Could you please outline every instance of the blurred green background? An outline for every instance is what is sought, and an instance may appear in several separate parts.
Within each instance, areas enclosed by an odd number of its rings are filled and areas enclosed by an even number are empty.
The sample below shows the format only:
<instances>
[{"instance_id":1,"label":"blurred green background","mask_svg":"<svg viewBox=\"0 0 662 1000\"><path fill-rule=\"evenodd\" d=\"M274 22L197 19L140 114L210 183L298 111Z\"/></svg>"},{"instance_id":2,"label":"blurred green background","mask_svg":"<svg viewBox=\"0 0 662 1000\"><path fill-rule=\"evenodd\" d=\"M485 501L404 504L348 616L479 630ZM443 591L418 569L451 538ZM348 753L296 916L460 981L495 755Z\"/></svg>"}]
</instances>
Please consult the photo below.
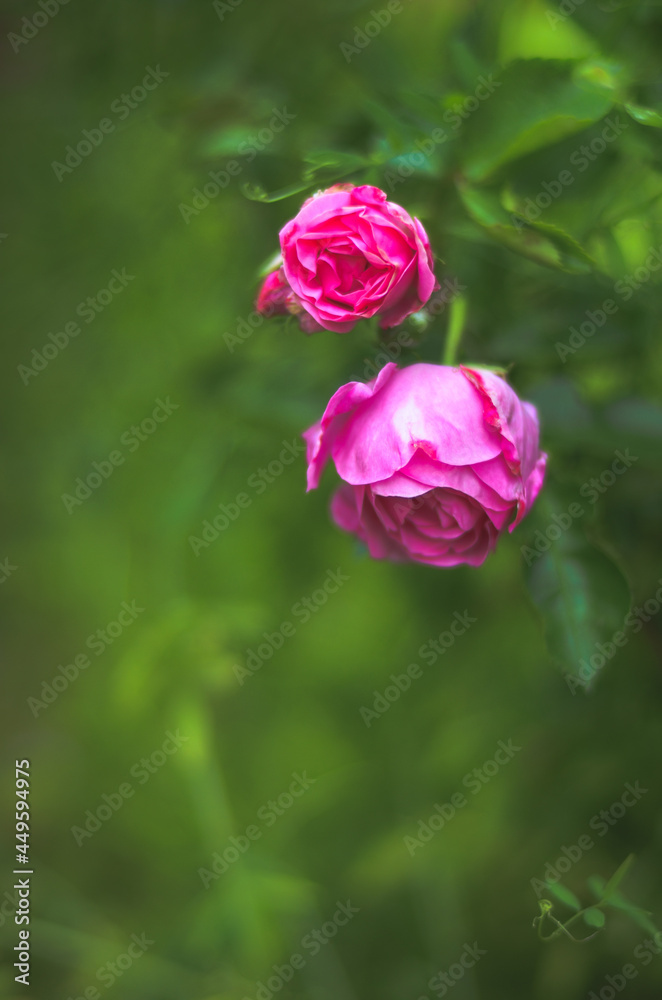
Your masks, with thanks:
<instances>
[{"instance_id":1,"label":"blurred green background","mask_svg":"<svg viewBox=\"0 0 662 1000\"><path fill-rule=\"evenodd\" d=\"M539 941L533 923L548 862L586 905L589 876L609 877L630 852L637 854L622 891L662 926L660 786L662 614L650 611L585 690L579 667L623 625L629 601L654 603L662 571L660 272L650 251L662 250L662 12L653 3L435 0L395 3L142 2L6 2L2 9L4 162L0 250L5 275L2 601L4 658L0 992L3 997L234 1000L271 998L415 1000L451 994L457 1000L570 1000L614 996L621 977L629 999L654 1000L662 988L662 958L643 943L653 932L618 909L590 942ZM539 406L550 467L547 488L535 510L480 569L440 570L372 562L327 517L334 472L306 497L304 457L283 463L340 383L369 376L386 361L367 330L307 337L282 320L248 324L261 265L278 249L277 234L308 193L340 178L378 184L426 225L446 294L427 329L406 327L415 344L399 360L439 360L451 297L460 289L469 306L462 359L507 366L516 391ZM31 985L14 983L14 759L31 761ZM420 648L449 627L455 613L477 619L443 656L427 663ZM585 511L541 556L532 548L558 520L575 500ZM393 682L411 663L423 671L395 701ZM435 833L424 824L454 797L461 804ZM623 475L599 478L626 449L637 459ZM502 743L520 748L476 776ZM300 190L282 201L258 200L293 185ZM341 575L337 593L321 591L329 573ZM621 806L626 783L646 792ZM279 132L269 126L276 113L294 118ZM358 911L340 927L339 902ZM573 911L556 900L554 914L565 920Z\"/></svg>"}]
</instances>

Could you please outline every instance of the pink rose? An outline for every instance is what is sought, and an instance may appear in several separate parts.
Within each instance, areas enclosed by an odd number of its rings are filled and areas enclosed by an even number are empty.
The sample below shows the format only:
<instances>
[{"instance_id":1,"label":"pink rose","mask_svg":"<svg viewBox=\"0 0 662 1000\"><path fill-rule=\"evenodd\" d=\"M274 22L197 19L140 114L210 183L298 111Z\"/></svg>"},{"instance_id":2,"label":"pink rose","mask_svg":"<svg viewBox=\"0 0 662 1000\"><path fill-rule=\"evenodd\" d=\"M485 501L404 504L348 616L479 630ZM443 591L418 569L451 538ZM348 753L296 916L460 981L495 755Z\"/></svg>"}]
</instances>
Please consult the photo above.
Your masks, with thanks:
<instances>
[{"instance_id":1,"label":"pink rose","mask_svg":"<svg viewBox=\"0 0 662 1000\"><path fill-rule=\"evenodd\" d=\"M369 384L354 382L341 386L331 399L320 422L307 430L308 490L317 488L323 467L330 456L345 483L332 499L331 513L338 526L359 536L374 558L418 561L432 566L481 565L508 524L511 532L532 505L542 486L547 456L539 451L539 425L535 407L521 400L502 378L487 370L420 363L401 369L389 362Z\"/></svg>"},{"instance_id":2,"label":"pink rose","mask_svg":"<svg viewBox=\"0 0 662 1000\"><path fill-rule=\"evenodd\" d=\"M382 329L395 326L424 305L438 286L433 271L433 260L428 238L421 224L398 205L388 201L385 192L371 186L338 185L307 200L296 217L285 225L280 234L284 276L297 302L313 320L323 328L340 333L349 332L357 321L379 315Z\"/></svg>"}]
</instances>

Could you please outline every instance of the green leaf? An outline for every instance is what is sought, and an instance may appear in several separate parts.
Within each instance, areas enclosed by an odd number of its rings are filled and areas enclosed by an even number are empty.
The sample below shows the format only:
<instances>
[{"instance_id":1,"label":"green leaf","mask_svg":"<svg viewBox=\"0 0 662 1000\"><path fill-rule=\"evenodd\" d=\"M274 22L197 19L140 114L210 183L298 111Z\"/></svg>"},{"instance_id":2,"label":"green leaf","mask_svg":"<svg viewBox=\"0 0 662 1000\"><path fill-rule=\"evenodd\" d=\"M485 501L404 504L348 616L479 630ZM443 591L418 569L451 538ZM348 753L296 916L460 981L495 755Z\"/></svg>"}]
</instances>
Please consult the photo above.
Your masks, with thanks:
<instances>
[{"instance_id":1,"label":"green leaf","mask_svg":"<svg viewBox=\"0 0 662 1000\"><path fill-rule=\"evenodd\" d=\"M636 121L641 124L658 128L662 128L662 115L653 109L643 107L630 103L625 103L623 106L629 115Z\"/></svg>"},{"instance_id":2,"label":"green leaf","mask_svg":"<svg viewBox=\"0 0 662 1000\"><path fill-rule=\"evenodd\" d=\"M509 65L497 80L500 85L471 116L464 128L466 139L464 158L467 175L471 180L484 180L494 173L499 167L526 154L554 143L587 127L602 118L612 106L613 99L608 92L600 92L573 78L568 65L559 60L518 61Z\"/></svg>"},{"instance_id":3,"label":"green leaf","mask_svg":"<svg viewBox=\"0 0 662 1000\"><path fill-rule=\"evenodd\" d=\"M402 90L398 96L403 105L424 121L437 125L442 111L439 99L420 92Z\"/></svg>"},{"instance_id":4,"label":"green leaf","mask_svg":"<svg viewBox=\"0 0 662 1000\"><path fill-rule=\"evenodd\" d=\"M573 73L574 78L600 93L608 92L614 95L614 99L625 91L627 84L627 74L623 64L601 58L587 60L576 66Z\"/></svg>"},{"instance_id":5,"label":"green leaf","mask_svg":"<svg viewBox=\"0 0 662 1000\"><path fill-rule=\"evenodd\" d=\"M662 174L646 163L641 162L636 159L623 159L617 161L596 180L592 193L593 208L595 213L594 224L598 224L602 227L610 227L625 219L642 216L642 229L645 224L645 216L650 205L662 196ZM618 274L619 278L623 271Z\"/></svg>"},{"instance_id":6,"label":"green leaf","mask_svg":"<svg viewBox=\"0 0 662 1000\"><path fill-rule=\"evenodd\" d=\"M241 188L243 194L247 199L267 203L272 203L289 197L307 190L312 186L312 181L302 181L269 193L259 184L255 184L250 182L245 182Z\"/></svg>"},{"instance_id":7,"label":"green leaf","mask_svg":"<svg viewBox=\"0 0 662 1000\"><path fill-rule=\"evenodd\" d=\"M596 262L575 238L556 225L539 221L528 224L538 233L545 236L559 251L564 270L576 272L588 272L596 267Z\"/></svg>"},{"instance_id":8,"label":"green leaf","mask_svg":"<svg viewBox=\"0 0 662 1000\"><path fill-rule=\"evenodd\" d=\"M389 186L387 171L395 171L397 177L405 179L414 174L434 176L440 173L441 165L443 161L437 150L430 156L422 155L419 149L414 146L410 152L393 158L389 163L384 174L385 184ZM398 183L395 176L392 180Z\"/></svg>"},{"instance_id":9,"label":"green leaf","mask_svg":"<svg viewBox=\"0 0 662 1000\"><path fill-rule=\"evenodd\" d=\"M273 254L262 264L257 273L256 280L260 280L266 278L273 271L279 267L282 262L282 255L280 250Z\"/></svg>"},{"instance_id":10,"label":"green leaf","mask_svg":"<svg viewBox=\"0 0 662 1000\"><path fill-rule=\"evenodd\" d=\"M571 519L566 506L554 505L550 499L538 509L538 521L542 526L536 538L550 547L538 557L535 549L524 550L525 558L531 561L527 582L531 596L542 615L547 645L551 656L577 684L570 687L575 692L579 686L590 689L600 672L600 658L603 665L607 662L597 646L609 641L615 632L621 630L630 606L629 587L619 568L603 551L591 545L577 528L569 526L565 531L553 517L555 513L562 524ZM550 540L552 526L561 536Z\"/></svg>"},{"instance_id":11,"label":"green leaf","mask_svg":"<svg viewBox=\"0 0 662 1000\"><path fill-rule=\"evenodd\" d=\"M649 933L656 936L659 934L659 930L656 926L649 918L652 914L648 911L646 911L637 907L630 907L625 911L637 925Z\"/></svg>"},{"instance_id":12,"label":"green leaf","mask_svg":"<svg viewBox=\"0 0 662 1000\"><path fill-rule=\"evenodd\" d=\"M603 877L598 875L592 875L587 880L587 884L591 891L598 901L602 900L606 883Z\"/></svg>"},{"instance_id":13,"label":"green leaf","mask_svg":"<svg viewBox=\"0 0 662 1000\"><path fill-rule=\"evenodd\" d=\"M248 199L267 203L275 202L305 191L316 185L320 187L327 187L349 174L374 164L379 164L385 160L385 155L380 154L369 158L358 154L327 150L309 152L304 158L304 163L308 164L304 171L300 181L271 193L267 192L260 184L245 182L242 186L242 192Z\"/></svg>"},{"instance_id":14,"label":"green leaf","mask_svg":"<svg viewBox=\"0 0 662 1000\"><path fill-rule=\"evenodd\" d=\"M560 902L577 911L581 910L581 903L572 891L560 883L552 883L546 882L546 886L551 894L555 896Z\"/></svg>"},{"instance_id":15,"label":"green leaf","mask_svg":"<svg viewBox=\"0 0 662 1000\"><path fill-rule=\"evenodd\" d=\"M631 918L635 924L651 934L656 935L659 933L658 928L650 921L651 912L638 907L626 900L618 894L615 894L609 901L608 905L623 912Z\"/></svg>"},{"instance_id":16,"label":"green leaf","mask_svg":"<svg viewBox=\"0 0 662 1000\"><path fill-rule=\"evenodd\" d=\"M505 7L500 18L500 33L499 46L500 62L504 64L520 58L538 58L571 60L594 54L598 44L578 26L574 20L558 14L541 0L516 0Z\"/></svg>"},{"instance_id":17,"label":"green leaf","mask_svg":"<svg viewBox=\"0 0 662 1000\"><path fill-rule=\"evenodd\" d=\"M658 930L650 919L652 913L632 903L620 892L618 888L634 861L635 856L631 854L625 860L606 884L599 876L592 876L589 880L589 884L596 895L603 900L612 908L617 909L627 914L636 924L652 934L657 934Z\"/></svg>"},{"instance_id":18,"label":"green leaf","mask_svg":"<svg viewBox=\"0 0 662 1000\"><path fill-rule=\"evenodd\" d=\"M583 919L588 926L599 928L603 927L605 923L605 916L603 912L597 908L591 907L586 910L583 915Z\"/></svg>"},{"instance_id":19,"label":"green leaf","mask_svg":"<svg viewBox=\"0 0 662 1000\"><path fill-rule=\"evenodd\" d=\"M304 176L309 176L318 170L326 167L349 172L359 169L369 164L371 160L360 154L329 150L311 151L304 156L304 161L312 167L307 169Z\"/></svg>"},{"instance_id":20,"label":"green leaf","mask_svg":"<svg viewBox=\"0 0 662 1000\"><path fill-rule=\"evenodd\" d=\"M453 71L453 75L457 77L463 86L468 90L474 87L476 81L481 74L488 74L490 67L478 59L475 51L461 38L452 36L449 40L449 49L450 61Z\"/></svg>"},{"instance_id":21,"label":"green leaf","mask_svg":"<svg viewBox=\"0 0 662 1000\"><path fill-rule=\"evenodd\" d=\"M391 156L405 152L412 147L416 131L414 128L397 117L381 103L371 100L367 100L362 103L362 110L366 112L372 120L377 129L386 140L391 150Z\"/></svg>"},{"instance_id":22,"label":"green leaf","mask_svg":"<svg viewBox=\"0 0 662 1000\"><path fill-rule=\"evenodd\" d=\"M635 859L634 854L630 854L611 877L604 888L603 893L603 899L608 900L614 893L629 870Z\"/></svg>"},{"instance_id":23,"label":"green leaf","mask_svg":"<svg viewBox=\"0 0 662 1000\"><path fill-rule=\"evenodd\" d=\"M219 157L236 156L239 147L242 143L254 138L255 132L248 125L242 126L226 127L215 129L204 136L200 141L198 148L199 153L205 157Z\"/></svg>"},{"instance_id":24,"label":"green leaf","mask_svg":"<svg viewBox=\"0 0 662 1000\"><path fill-rule=\"evenodd\" d=\"M529 223L517 212L508 212L494 190L475 187L460 179L457 184L460 197L472 219L479 224L492 239L513 251L544 266L573 273L586 273L592 269L594 261L575 239L558 227L547 223Z\"/></svg>"}]
</instances>

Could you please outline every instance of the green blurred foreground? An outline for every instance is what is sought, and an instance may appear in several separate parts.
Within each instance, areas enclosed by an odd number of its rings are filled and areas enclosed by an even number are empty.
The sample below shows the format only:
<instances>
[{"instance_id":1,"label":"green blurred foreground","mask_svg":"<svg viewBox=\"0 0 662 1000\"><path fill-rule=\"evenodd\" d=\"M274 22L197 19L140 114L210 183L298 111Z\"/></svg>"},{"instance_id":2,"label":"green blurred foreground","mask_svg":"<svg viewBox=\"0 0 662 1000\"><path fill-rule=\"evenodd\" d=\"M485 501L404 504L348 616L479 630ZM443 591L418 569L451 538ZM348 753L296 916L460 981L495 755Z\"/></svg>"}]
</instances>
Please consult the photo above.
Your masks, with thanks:
<instances>
[{"instance_id":1,"label":"green blurred foreground","mask_svg":"<svg viewBox=\"0 0 662 1000\"><path fill-rule=\"evenodd\" d=\"M1 996L145 1000L430 999L522 1000L654 1000L662 988L662 882L659 778L662 624L660 264L662 260L662 93L659 76L662 15L654 4L493 1L368 5L171 2L26 5L15 0L3 9L6 150L1 244L6 276L3 490L6 530L0 571L5 653ZM342 381L371 377L389 358L439 360L451 303L460 292L469 307L461 358L508 367L516 391L539 406L550 464L548 485L533 513L480 570L443 571L371 562L327 518L333 473L307 497L301 435ZM375 347L368 330L305 337L292 326L252 315L258 268L277 250L277 233L307 194L340 178L378 184L424 223L439 257L440 291L429 327L395 331L388 349ZM27 762L30 900L16 895L15 762ZM571 925L588 942L540 941L532 922L548 898L561 922L606 894L614 904ZM19 929L29 929L30 986L14 982ZM614 890L604 884L631 852L637 858ZM555 929L546 911L539 933ZM292 198L263 200L292 187Z\"/></svg>"}]
</instances>

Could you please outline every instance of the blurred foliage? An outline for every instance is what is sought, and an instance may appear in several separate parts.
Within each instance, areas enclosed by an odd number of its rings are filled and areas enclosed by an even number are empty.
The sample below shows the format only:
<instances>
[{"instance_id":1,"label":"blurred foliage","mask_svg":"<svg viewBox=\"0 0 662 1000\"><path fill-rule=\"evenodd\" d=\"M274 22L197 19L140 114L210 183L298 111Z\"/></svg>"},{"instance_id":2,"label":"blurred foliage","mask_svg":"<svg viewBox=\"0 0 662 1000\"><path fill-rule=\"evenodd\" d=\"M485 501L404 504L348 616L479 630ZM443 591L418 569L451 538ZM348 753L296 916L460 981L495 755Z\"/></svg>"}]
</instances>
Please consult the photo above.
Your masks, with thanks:
<instances>
[{"instance_id":1,"label":"blurred foliage","mask_svg":"<svg viewBox=\"0 0 662 1000\"><path fill-rule=\"evenodd\" d=\"M578 943L589 940L594 937L606 925L606 916L604 910L611 908L627 913L637 925L652 936L653 944L657 945L660 933L650 919L651 913L632 904L618 888L634 861L634 855L629 855L607 882L599 876L592 876L587 880L597 902L584 908L575 894L559 881L547 881L546 886L550 893L566 907L576 912L562 923L553 914L554 905L551 901L544 899L539 900L540 915L533 920L541 940L550 941L563 935ZM582 938L576 938L577 927L573 932L569 929L581 918L587 927L593 928L593 932ZM551 933L543 934L543 927L548 932L550 924L552 928Z\"/></svg>"},{"instance_id":2,"label":"blurred foliage","mask_svg":"<svg viewBox=\"0 0 662 1000\"><path fill-rule=\"evenodd\" d=\"M531 926L536 881L561 857L564 885L577 895L590 875L598 903L604 879L633 851L627 894L657 927L662 911L659 758L662 614L652 611L662 572L660 273L662 258L662 11L654 2L549 3L545 0L417 0L387 18L380 5L152 0L139 4L65 4L37 28L24 25L41 9L9 0L2 9L5 148L0 250L5 276L2 496L5 510L2 596L5 672L0 996L29 995L13 981L13 760L31 759L32 997L80 997L93 987L128 1000L264 1000L257 988L299 951L306 961L280 992L287 997L396 1000L441 995L436 978L476 942L486 952L453 988L455 1000L580 1000L630 961L638 968L627 996L650 1000L662 987L660 957L632 958L649 932L618 911L591 942L541 944ZM547 489L533 512L480 570L441 571L371 562L327 518L333 475L306 497L304 459L283 463L335 388L350 377L369 378L388 358L440 360L453 296L467 304L461 357L507 369L517 391L538 406L550 463ZM308 192L338 179L378 184L421 220L431 237L443 290L436 308L376 346L370 330L304 337L294 323L258 322L252 313L258 270L278 248L277 234ZM349 901L360 911L314 952L302 942ZM427 643L448 629L456 611L477 621L434 663ZM97 973L126 952L133 934L154 942L108 985ZM467 790L466 804L435 833L439 809ZM413 663L426 666L399 698L397 682ZM130 624L107 628L133 600L142 610ZM321 589L331 570L349 577L331 596ZM621 806L624 785L646 789L631 809ZM316 781L298 798L287 790L304 773ZM166 75L154 90L140 90L148 68ZM151 416L159 400L177 406L160 424ZM502 769L498 741L521 747ZM359 708L388 705L368 728ZM177 730L187 740L172 754L161 749ZM624 473L611 471L618 452L632 457ZM591 684L582 683L581 661L593 657ZM404 841L432 833L412 857ZM269 125L278 113L295 117L279 132ZM112 271L130 274L119 292ZM590 852L572 847L590 833ZM236 664L254 671L239 684Z\"/></svg>"}]
</instances>

